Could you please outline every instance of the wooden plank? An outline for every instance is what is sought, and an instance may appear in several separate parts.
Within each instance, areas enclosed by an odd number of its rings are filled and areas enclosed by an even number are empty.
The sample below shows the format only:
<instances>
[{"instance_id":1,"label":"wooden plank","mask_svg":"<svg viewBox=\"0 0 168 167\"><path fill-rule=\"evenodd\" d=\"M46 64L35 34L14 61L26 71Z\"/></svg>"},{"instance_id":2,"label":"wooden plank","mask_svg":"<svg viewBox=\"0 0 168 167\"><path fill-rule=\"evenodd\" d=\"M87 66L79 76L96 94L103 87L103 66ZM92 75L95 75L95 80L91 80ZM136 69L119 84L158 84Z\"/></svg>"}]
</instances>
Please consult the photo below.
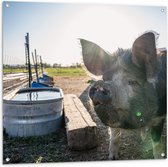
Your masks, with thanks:
<instances>
[{"instance_id":1,"label":"wooden plank","mask_svg":"<svg viewBox=\"0 0 168 167\"><path fill-rule=\"evenodd\" d=\"M97 131L97 127L95 121L94 123L90 115L80 100L76 95L72 94L68 94L64 96L64 113L66 129L68 144L69 147L74 150L84 150L93 148L97 146L98 144Z\"/></svg>"}]
</instances>

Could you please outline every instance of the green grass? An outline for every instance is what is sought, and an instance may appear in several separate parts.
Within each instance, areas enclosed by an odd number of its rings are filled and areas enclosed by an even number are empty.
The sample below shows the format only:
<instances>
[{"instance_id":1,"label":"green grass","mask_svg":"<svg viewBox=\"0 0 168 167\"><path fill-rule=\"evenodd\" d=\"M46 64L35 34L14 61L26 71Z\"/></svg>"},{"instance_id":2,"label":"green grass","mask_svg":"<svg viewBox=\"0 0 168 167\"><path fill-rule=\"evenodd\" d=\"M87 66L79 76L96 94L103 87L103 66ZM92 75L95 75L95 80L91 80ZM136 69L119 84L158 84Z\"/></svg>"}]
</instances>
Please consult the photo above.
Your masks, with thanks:
<instances>
[{"instance_id":1,"label":"green grass","mask_svg":"<svg viewBox=\"0 0 168 167\"><path fill-rule=\"evenodd\" d=\"M75 77L82 76L86 76L86 73L83 68L79 67L73 68L68 67L70 68L45 68L45 69L49 76L64 76ZM3 68L3 72L4 74L11 73L18 73L27 72L28 74L28 71L24 69L19 68L13 69L9 68L5 68L4 70ZM33 70L32 68L32 72L35 72L34 68ZM41 70L40 71L41 73Z\"/></svg>"},{"instance_id":2,"label":"green grass","mask_svg":"<svg viewBox=\"0 0 168 167\"><path fill-rule=\"evenodd\" d=\"M26 72L26 69L22 69L18 68L14 69L10 68L5 68L4 70L3 68L3 73L6 73L4 74L9 73L21 73Z\"/></svg>"},{"instance_id":3,"label":"green grass","mask_svg":"<svg viewBox=\"0 0 168 167\"><path fill-rule=\"evenodd\" d=\"M19 68L13 69L15 68L11 69L13 68L6 68L2 70L4 71L3 72L4 74L17 73L28 73L28 70ZM33 74L35 71L33 68L32 70Z\"/></svg>"},{"instance_id":4,"label":"green grass","mask_svg":"<svg viewBox=\"0 0 168 167\"><path fill-rule=\"evenodd\" d=\"M46 68L46 72L47 72L49 76L68 76L73 77L82 76L86 76L86 71L85 73L84 69L77 67L79 68Z\"/></svg>"}]
</instances>

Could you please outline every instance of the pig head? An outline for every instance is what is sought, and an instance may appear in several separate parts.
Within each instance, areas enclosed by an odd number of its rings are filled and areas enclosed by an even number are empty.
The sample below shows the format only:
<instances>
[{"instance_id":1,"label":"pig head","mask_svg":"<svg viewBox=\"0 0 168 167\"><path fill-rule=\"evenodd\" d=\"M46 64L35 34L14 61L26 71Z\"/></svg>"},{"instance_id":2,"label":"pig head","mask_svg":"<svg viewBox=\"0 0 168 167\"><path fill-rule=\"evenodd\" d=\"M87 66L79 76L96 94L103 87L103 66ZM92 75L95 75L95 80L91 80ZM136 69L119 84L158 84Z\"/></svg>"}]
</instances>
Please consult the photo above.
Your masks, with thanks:
<instances>
[{"instance_id":1,"label":"pig head","mask_svg":"<svg viewBox=\"0 0 168 167\"><path fill-rule=\"evenodd\" d=\"M110 127L111 133L109 148L109 159L118 159L119 146L118 144L119 132L115 133L115 129L131 129L136 128L140 129L142 138L145 131L142 129L150 130L152 139L153 151L153 155L155 159L164 158L166 147L162 148L163 145L160 141L164 123L166 111L166 52L161 52L157 54L156 43L155 39L158 34L154 32L146 32L135 40L131 49L124 50L119 48L114 54L109 54L96 44L83 39L80 40L82 47L82 53L85 66L93 75L102 75L102 80L99 80L90 86L89 95L93 103L96 112L101 121L106 125Z\"/></svg>"},{"instance_id":2,"label":"pig head","mask_svg":"<svg viewBox=\"0 0 168 167\"><path fill-rule=\"evenodd\" d=\"M147 32L142 35L135 40L131 49L124 50L119 48L114 54L109 54L96 44L86 40L80 39L81 44L82 48L82 52L84 63L86 67L92 74L97 75L102 75L102 80L99 80L92 85L89 92L89 95L92 100L94 106L98 116L104 124L111 127L130 128L138 128L143 127L150 124L156 116L161 116L165 114L166 110L165 108L160 109L161 103L166 103L165 96L166 98L166 80L165 71L166 67L163 67L165 63L161 61L161 56L157 55L156 49L155 32Z\"/></svg>"}]
</instances>

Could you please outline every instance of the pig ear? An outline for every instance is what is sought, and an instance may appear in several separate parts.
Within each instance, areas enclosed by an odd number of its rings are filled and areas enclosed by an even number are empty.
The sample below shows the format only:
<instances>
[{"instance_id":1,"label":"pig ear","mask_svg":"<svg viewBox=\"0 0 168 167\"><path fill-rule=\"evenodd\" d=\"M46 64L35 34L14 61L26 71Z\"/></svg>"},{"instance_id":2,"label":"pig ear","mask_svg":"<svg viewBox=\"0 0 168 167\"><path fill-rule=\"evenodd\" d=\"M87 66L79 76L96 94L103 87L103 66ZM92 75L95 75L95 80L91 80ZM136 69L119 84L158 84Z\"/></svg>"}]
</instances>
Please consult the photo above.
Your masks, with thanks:
<instances>
[{"instance_id":1,"label":"pig ear","mask_svg":"<svg viewBox=\"0 0 168 167\"><path fill-rule=\"evenodd\" d=\"M155 35L159 35L153 32L149 32L144 34L143 35L136 39L134 43L132 48L132 52L133 56L132 57L133 63L137 65L138 67L145 68L146 72L147 79L148 81L153 80L156 73L157 59L156 46L155 39Z\"/></svg>"},{"instance_id":2,"label":"pig ear","mask_svg":"<svg viewBox=\"0 0 168 167\"><path fill-rule=\"evenodd\" d=\"M108 54L100 47L96 44L86 40L82 39L80 39L80 41L82 48L82 52L84 63L87 68L92 74L97 75L101 75L105 72L110 68L110 57L112 57Z\"/></svg>"}]
</instances>

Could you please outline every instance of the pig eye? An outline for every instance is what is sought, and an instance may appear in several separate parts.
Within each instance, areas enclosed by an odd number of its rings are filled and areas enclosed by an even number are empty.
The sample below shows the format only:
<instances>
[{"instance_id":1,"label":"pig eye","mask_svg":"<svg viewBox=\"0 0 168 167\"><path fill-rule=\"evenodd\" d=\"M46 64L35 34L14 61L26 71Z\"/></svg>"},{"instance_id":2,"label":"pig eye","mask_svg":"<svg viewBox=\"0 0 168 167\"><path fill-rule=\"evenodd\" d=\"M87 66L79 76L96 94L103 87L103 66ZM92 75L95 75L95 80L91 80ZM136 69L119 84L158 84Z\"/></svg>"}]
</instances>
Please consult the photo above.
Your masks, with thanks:
<instances>
[{"instance_id":1,"label":"pig eye","mask_svg":"<svg viewBox=\"0 0 168 167\"><path fill-rule=\"evenodd\" d=\"M136 81L130 80L129 82L128 80L128 85L130 85L135 86L140 84Z\"/></svg>"}]
</instances>

